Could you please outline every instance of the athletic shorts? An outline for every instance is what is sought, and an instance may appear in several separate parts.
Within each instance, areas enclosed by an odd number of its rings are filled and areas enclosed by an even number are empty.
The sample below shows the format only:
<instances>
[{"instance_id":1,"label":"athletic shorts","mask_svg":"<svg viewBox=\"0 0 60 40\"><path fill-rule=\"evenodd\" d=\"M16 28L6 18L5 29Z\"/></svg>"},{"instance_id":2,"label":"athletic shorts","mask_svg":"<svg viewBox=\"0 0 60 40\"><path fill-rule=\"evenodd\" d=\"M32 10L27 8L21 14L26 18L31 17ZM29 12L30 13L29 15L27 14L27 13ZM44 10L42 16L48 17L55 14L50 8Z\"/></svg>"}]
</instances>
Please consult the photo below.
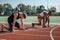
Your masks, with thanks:
<instances>
[{"instance_id":1,"label":"athletic shorts","mask_svg":"<svg viewBox=\"0 0 60 40\"><path fill-rule=\"evenodd\" d=\"M42 17L38 17L38 21L41 22L43 18Z\"/></svg>"}]
</instances>

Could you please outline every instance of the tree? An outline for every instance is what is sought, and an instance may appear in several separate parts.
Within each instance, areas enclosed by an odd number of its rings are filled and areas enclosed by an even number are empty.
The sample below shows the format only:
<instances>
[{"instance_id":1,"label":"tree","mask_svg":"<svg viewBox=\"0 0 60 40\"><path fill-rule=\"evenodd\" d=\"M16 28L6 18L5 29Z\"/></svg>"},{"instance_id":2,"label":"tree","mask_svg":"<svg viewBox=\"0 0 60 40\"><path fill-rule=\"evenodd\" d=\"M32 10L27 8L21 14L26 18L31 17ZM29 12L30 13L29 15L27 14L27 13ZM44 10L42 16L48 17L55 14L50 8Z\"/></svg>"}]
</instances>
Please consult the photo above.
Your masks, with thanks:
<instances>
[{"instance_id":1,"label":"tree","mask_svg":"<svg viewBox=\"0 0 60 40\"><path fill-rule=\"evenodd\" d=\"M38 6L36 10L37 10L37 13L40 13L44 11L45 9L45 7L43 5L39 5L41 6Z\"/></svg>"},{"instance_id":2,"label":"tree","mask_svg":"<svg viewBox=\"0 0 60 40\"><path fill-rule=\"evenodd\" d=\"M10 15L11 13L12 8L13 9L11 5L7 3L8 4L5 4L3 5L4 9L4 15Z\"/></svg>"},{"instance_id":3,"label":"tree","mask_svg":"<svg viewBox=\"0 0 60 40\"><path fill-rule=\"evenodd\" d=\"M0 6L0 15L3 15L1 13L2 13L4 9L3 10L3 5L1 3Z\"/></svg>"},{"instance_id":4,"label":"tree","mask_svg":"<svg viewBox=\"0 0 60 40\"><path fill-rule=\"evenodd\" d=\"M27 15L31 15L32 10L30 9L32 9L31 6L32 5L27 5L26 8Z\"/></svg>"},{"instance_id":5,"label":"tree","mask_svg":"<svg viewBox=\"0 0 60 40\"><path fill-rule=\"evenodd\" d=\"M36 6L33 6L31 10L32 11L32 15L36 15Z\"/></svg>"},{"instance_id":6,"label":"tree","mask_svg":"<svg viewBox=\"0 0 60 40\"><path fill-rule=\"evenodd\" d=\"M53 12L56 12L56 7L52 7L49 9Z\"/></svg>"},{"instance_id":7,"label":"tree","mask_svg":"<svg viewBox=\"0 0 60 40\"><path fill-rule=\"evenodd\" d=\"M55 15L53 16L57 15L56 8L57 7L52 7L48 10L52 11L52 15Z\"/></svg>"},{"instance_id":8,"label":"tree","mask_svg":"<svg viewBox=\"0 0 60 40\"><path fill-rule=\"evenodd\" d=\"M17 10L18 9L22 12L26 10L26 6L23 4L18 4L17 6Z\"/></svg>"}]
</instances>

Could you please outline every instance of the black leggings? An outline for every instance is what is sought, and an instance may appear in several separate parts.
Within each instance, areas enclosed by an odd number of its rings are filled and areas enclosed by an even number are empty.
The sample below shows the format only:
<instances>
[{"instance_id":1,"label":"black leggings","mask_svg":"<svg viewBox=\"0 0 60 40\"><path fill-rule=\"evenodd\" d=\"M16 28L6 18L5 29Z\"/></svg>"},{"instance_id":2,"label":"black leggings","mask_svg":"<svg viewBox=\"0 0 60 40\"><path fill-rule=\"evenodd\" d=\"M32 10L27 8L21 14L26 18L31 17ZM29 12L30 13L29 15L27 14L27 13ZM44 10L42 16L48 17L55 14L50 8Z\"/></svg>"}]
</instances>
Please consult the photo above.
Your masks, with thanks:
<instances>
[{"instance_id":1,"label":"black leggings","mask_svg":"<svg viewBox=\"0 0 60 40\"><path fill-rule=\"evenodd\" d=\"M8 31L12 32L13 30L12 23L9 19L8 21L9 27ZM18 27L16 28L20 29L20 24L17 22L15 22L15 27Z\"/></svg>"}]
</instances>

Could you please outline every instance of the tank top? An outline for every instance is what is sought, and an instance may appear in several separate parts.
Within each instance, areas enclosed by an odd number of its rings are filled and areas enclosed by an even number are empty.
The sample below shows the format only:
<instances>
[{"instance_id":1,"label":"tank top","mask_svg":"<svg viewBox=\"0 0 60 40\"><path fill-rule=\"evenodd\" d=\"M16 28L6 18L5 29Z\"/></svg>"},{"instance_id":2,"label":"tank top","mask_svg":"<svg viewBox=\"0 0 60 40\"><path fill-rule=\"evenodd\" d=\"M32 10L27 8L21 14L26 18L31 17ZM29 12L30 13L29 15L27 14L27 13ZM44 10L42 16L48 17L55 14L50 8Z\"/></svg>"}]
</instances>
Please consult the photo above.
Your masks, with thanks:
<instances>
[{"instance_id":1,"label":"tank top","mask_svg":"<svg viewBox=\"0 0 60 40\"><path fill-rule=\"evenodd\" d=\"M14 14L12 14L12 15L8 17L8 21L13 22L14 16ZM18 15L18 17L16 19L17 21L20 17L19 16L19 12Z\"/></svg>"}]
</instances>

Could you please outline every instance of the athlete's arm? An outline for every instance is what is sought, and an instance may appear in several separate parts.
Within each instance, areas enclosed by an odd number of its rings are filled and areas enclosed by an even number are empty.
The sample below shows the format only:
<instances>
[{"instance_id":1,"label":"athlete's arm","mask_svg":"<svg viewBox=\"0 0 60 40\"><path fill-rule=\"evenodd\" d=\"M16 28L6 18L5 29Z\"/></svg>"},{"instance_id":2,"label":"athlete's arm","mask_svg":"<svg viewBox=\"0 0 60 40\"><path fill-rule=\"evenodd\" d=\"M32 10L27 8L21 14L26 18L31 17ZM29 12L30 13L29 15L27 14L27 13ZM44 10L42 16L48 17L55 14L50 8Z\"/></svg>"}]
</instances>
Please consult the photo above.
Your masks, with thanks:
<instances>
[{"instance_id":1,"label":"athlete's arm","mask_svg":"<svg viewBox=\"0 0 60 40\"><path fill-rule=\"evenodd\" d=\"M50 19L48 15L48 26L49 28Z\"/></svg>"},{"instance_id":2,"label":"athlete's arm","mask_svg":"<svg viewBox=\"0 0 60 40\"><path fill-rule=\"evenodd\" d=\"M23 28L23 19L21 17L20 20L21 28Z\"/></svg>"},{"instance_id":3,"label":"athlete's arm","mask_svg":"<svg viewBox=\"0 0 60 40\"><path fill-rule=\"evenodd\" d=\"M12 23L13 27L15 27L16 17L17 19L18 13L14 13L13 24Z\"/></svg>"},{"instance_id":4,"label":"athlete's arm","mask_svg":"<svg viewBox=\"0 0 60 40\"><path fill-rule=\"evenodd\" d=\"M24 20L23 14L20 14L20 24L22 29L24 25L23 24L23 18Z\"/></svg>"}]
</instances>

